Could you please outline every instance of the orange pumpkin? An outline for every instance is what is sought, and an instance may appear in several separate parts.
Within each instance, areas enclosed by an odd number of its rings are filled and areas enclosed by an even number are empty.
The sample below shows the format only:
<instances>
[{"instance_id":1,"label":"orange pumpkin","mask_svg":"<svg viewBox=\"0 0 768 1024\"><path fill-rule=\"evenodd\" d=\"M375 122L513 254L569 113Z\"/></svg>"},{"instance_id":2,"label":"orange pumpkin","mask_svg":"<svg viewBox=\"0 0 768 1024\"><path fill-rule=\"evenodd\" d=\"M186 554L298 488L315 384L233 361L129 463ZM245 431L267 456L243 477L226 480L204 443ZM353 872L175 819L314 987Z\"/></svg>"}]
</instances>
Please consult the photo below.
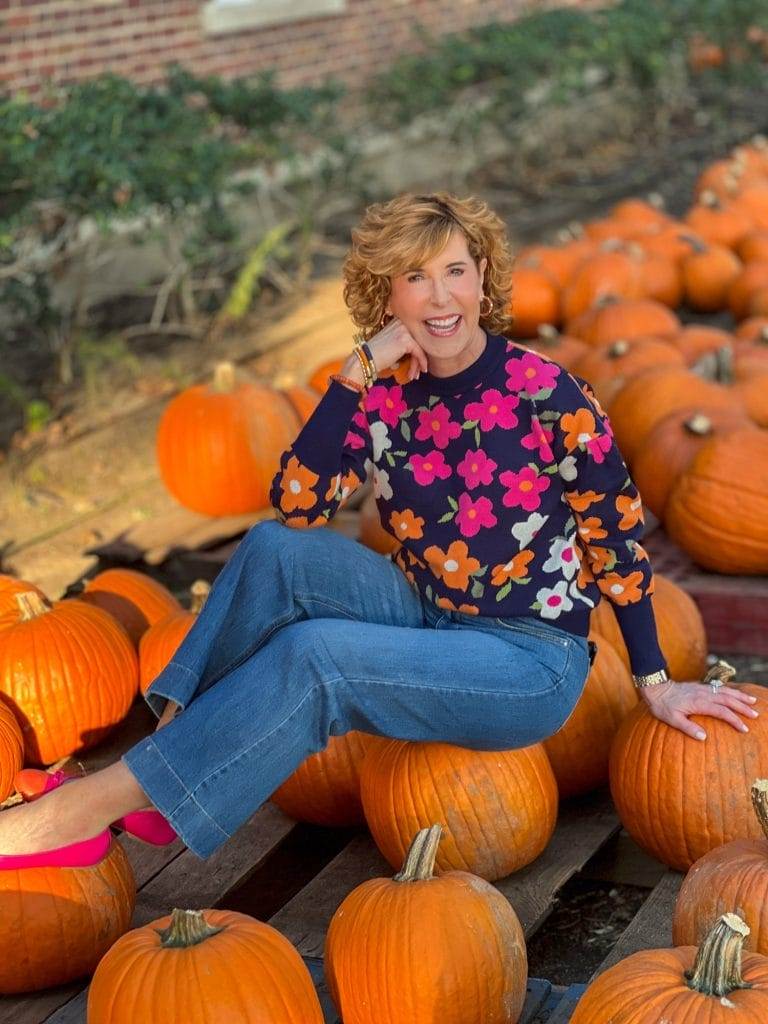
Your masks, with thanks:
<instances>
[{"instance_id":1,"label":"orange pumpkin","mask_svg":"<svg viewBox=\"0 0 768 1024\"><path fill-rule=\"evenodd\" d=\"M729 290L741 271L742 265L738 258L729 248L715 243L703 244L697 243L693 251L681 260L681 269L685 299L689 307L700 312L717 312L727 307Z\"/></svg>"},{"instance_id":2,"label":"orange pumpkin","mask_svg":"<svg viewBox=\"0 0 768 1024\"><path fill-rule=\"evenodd\" d=\"M7 614L0 619L0 693L5 704L11 708L21 728L25 745L25 759L35 764L51 764L74 752L94 745L126 716L137 689L138 669L136 654L126 633L106 612L77 600L67 600L51 605L34 592L18 595L19 615Z\"/></svg>"},{"instance_id":3,"label":"orange pumpkin","mask_svg":"<svg viewBox=\"0 0 768 1024\"><path fill-rule=\"evenodd\" d=\"M230 1024L323 1024L324 1016L309 972L295 948L276 929L247 915L227 910L175 910L172 914L128 932L112 946L97 967L88 992L87 1024L133 1024L137 1021L221 1021Z\"/></svg>"},{"instance_id":4,"label":"orange pumpkin","mask_svg":"<svg viewBox=\"0 0 768 1024\"><path fill-rule=\"evenodd\" d=\"M543 246L539 245L527 247L518 253L518 262L534 268L538 268L548 273L561 289L568 283L576 268L583 259L594 251L594 246L588 239L571 239L565 244L558 246Z\"/></svg>"},{"instance_id":5,"label":"orange pumpkin","mask_svg":"<svg viewBox=\"0 0 768 1024\"><path fill-rule=\"evenodd\" d=\"M129 861L121 846L114 841L108 854L98 865L86 868L32 868L0 872L0 914L3 924L0 934L0 994L7 995L38 991L56 985L60 985L92 973L104 954L129 926L135 903L135 881Z\"/></svg>"},{"instance_id":6,"label":"orange pumpkin","mask_svg":"<svg viewBox=\"0 0 768 1024\"><path fill-rule=\"evenodd\" d=\"M684 354L665 340L637 337L630 339L621 339L591 350L574 365L574 372L588 381L601 404L606 407L630 379L646 369L663 365L685 366Z\"/></svg>"},{"instance_id":7,"label":"orange pumpkin","mask_svg":"<svg viewBox=\"0 0 768 1024\"><path fill-rule=\"evenodd\" d=\"M195 385L184 390L167 405L157 428L156 453L161 477L167 489L183 506L205 515L218 516L241 514L270 507L269 490L282 453L290 446L300 427L297 415L284 395L265 385L236 380L233 364L221 363L216 367L212 384Z\"/></svg>"},{"instance_id":8,"label":"orange pumpkin","mask_svg":"<svg viewBox=\"0 0 768 1024\"><path fill-rule=\"evenodd\" d=\"M183 607L164 585L143 573L128 569L117 568L103 571L86 582L85 587L78 599L92 606L103 609L121 624L137 647L142 636L150 626L169 614L181 612Z\"/></svg>"},{"instance_id":9,"label":"orange pumpkin","mask_svg":"<svg viewBox=\"0 0 768 1024\"><path fill-rule=\"evenodd\" d=\"M740 684L739 689L756 697L759 717L749 722L749 733L740 733L722 719L694 714L689 718L706 732L706 741L696 740L653 716L643 700L625 717L614 740L609 766L611 792L622 823L641 848L670 867L685 871L700 857L721 844L742 837L759 838L762 833L751 809L748 792L754 777L768 774L768 719L764 689L756 684ZM730 679L732 675L717 667L721 678Z\"/></svg>"},{"instance_id":10,"label":"orange pumpkin","mask_svg":"<svg viewBox=\"0 0 768 1024\"><path fill-rule=\"evenodd\" d=\"M644 199L636 197L631 197L621 200L614 205L610 212L610 217L616 221L627 222L637 229L643 229L663 226L669 223L671 219L664 209L664 199L659 193L651 193Z\"/></svg>"},{"instance_id":11,"label":"orange pumpkin","mask_svg":"<svg viewBox=\"0 0 768 1024\"><path fill-rule=\"evenodd\" d=\"M634 1024L753 1024L768 1019L768 958L754 953L741 954L742 942L748 930L738 916L728 913L719 920L698 950L692 946L646 950L633 954L607 970L588 986L570 1019L571 1024L617 1024L630 1021Z\"/></svg>"},{"instance_id":12,"label":"orange pumpkin","mask_svg":"<svg viewBox=\"0 0 768 1024\"><path fill-rule=\"evenodd\" d=\"M677 410L695 405L726 409L739 404L732 391L715 383L703 380L685 368L661 366L644 371L631 379L618 393L611 403L608 411L618 445L625 459L631 464L639 450L644 446L651 431L664 417Z\"/></svg>"},{"instance_id":13,"label":"orange pumpkin","mask_svg":"<svg viewBox=\"0 0 768 1024\"><path fill-rule=\"evenodd\" d=\"M644 298L663 304L671 309L675 309L682 304L683 292L682 278L677 260L662 252L657 252L645 247L641 241L642 257L640 264L642 294Z\"/></svg>"},{"instance_id":14,"label":"orange pumpkin","mask_svg":"<svg viewBox=\"0 0 768 1024\"><path fill-rule=\"evenodd\" d=\"M306 423L313 413L319 401L317 390L310 386L294 385L283 389L283 393L290 403L302 425Z\"/></svg>"},{"instance_id":15,"label":"orange pumpkin","mask_svg":"<svg viewBox=\"0 0 768 1024\"><path fill-rule=\"evenodd\" d=\"M523 346L528 347L553 360L566 369L571 369L579 358L588 352L589 348L581 339L561 333L553 325L543 324L538 328L535 338L526 340Z\"/></svg>"},{"instance_id":16,"label":"orange pumpkin","mask_svg":"<svg viewBox=\"0 0 768 1024\"><path fill-rule=\"evenodd\" d=\"M724 330L706 325L697 324L684 326L678 334L670 342L682 353L686 364L690 366L696 363L704 356L721 350L726 347L732 346L734 338L730 333Z\"/></svg>"},{"instance_id":17,"label":"orange pumpkin","mask_svg":"<svg viewBox=\"0 0 768 1024\"><path fill-rule=\"evenodd\" d=\"M370 492L363 501L360 511L360 530L359 539L364 545L381 554L386 555L397 550L401 546L396 537L382 526L374 493Z\"/></svg>"},{"instance_id":18,"label":"orange pumpkin","mask_svg":"<svg viewBox=\"0 0 768 1024\"><path fill-rule=\"evenodd\" d=\"M599 638L597 656L588 676L585 688L573 712L563 727L543 743L553 769L561 799L583 794L607 783L609 754L612 740L623 717L637 702L637 695L630 672L612 646L604 638ZM590 639L598 640L595 634Z\"/></svg>"},{"instance_id":19,"label":"orange pumpkin","mask_svg":"<svg viewBox=\"0 0 768 1024\"><path fill-rule=\"evenodd\" d=\"M344 735L331 737L325 750L307 758L297 770L273 793L271 799L284 813L295 819L329 827L340 827L364 824L365 820L360 795L360 772L362 763L367 753L381 739L359 731L353 731Z\"/></svg>"},{"instance_id":20,"label":"orange pumpkin","mask_svg":"<svg viewBox=\"0 0 768 1024\"><path fill-rule=\"evenodd\" d=\"M24 741L21 730L13 712L0 698L0 803L4 800L13 792L15 775L23 766Z\"/></svg>"},{"instance_id":21,"label":"orange pumpkin","mask_svg":"<svg viewBox=\"0 0 768 1024\"><path fill-rule=\"evenodd\" d=\"M322 395L327 390L330 376L336 374L340 374L343 366L346 361L346 357L329 361L324 363L313 372L308 382L309 386Z\"/></svg>"},{"instance_id":22,"label":"orange pumpkin","mask_svg":"<svg viewBox=\"0 0 768 1024\"><path fill-rule=\"evenodd\" d=\"M668 666L671 677L679 681L696 680L703 678L706 668L707 642L703 620L695 602L683 589L661 573L654 573L655 588L651 598L657 629L659 644ZM591 628L607 639L629 670L630 665L629 656L615 615L610 601L602 599L593 611L591 617Z\"/></svg>"},{"instance_id":23,"label":"orange pumpkin","mask_svg":"<svg viewBox=\"0 0 768 1024\"><path fill-rule=\"evenodd\" d=\"M151 684L169 663L194 623L207 597L210 587L208 583L202 580L196 580L190 588L191 598L189 611L179 610L170 612L153 623L142 635L139 644L139 684L141 692L145 693Z\"/></svg>"},{"instance_id":24,"label":"orange pumpkin","mask_svg":"<svg viewBox=\"0 0 768 1024\"><path fill-rule=\"evenodd\" d=\"M673 940L676 945L698 945L716 920L730 908L736 908L750 929L745 948L765 955L768 950L768 780L763 779L753 782L750 792L755 813L763 835L758 839L736 839L712 850L695 862L686 875L676 901L673 923Z\"/></svg>"},{"instance_id":25,"label":"orange pumpkin","mask_svg":"<svg viewBox=\"0 0 768 1024\"><path fill-rule=\"evenodd\" d=\"M750 230L741 237L735 248L736 253L743 263L758 262L768 262L768 229Z\"/></svg>"},{"instance_id":26,"label":"orange pumpkin","mask_svg":"<svg viewBox=\"0 0 768 1024\"><path fill-rule=\"evenodd\" d=\"M700 565L715 572L757 575L768 573L768 433L756 427L748 426L730 431L722 437L714 437L705 444L673 488L667 504L665 522L669 535Z\"/></svg>"},{"instance_id":27,"label":"orange pumpkin","mask_svg":"<svg viewBox=\"0 0 768 1024\"><path fill-rule=\"evenodd\" d=\"M708 243L733 249L737 249L742 240L753 231L753 225L750 217L731 203L721 200L714 192L706 190L699 196L698 203L689 210L685 217L685 222L703 239Z\"/></svg>"},{"instance_id":28,"label":"orange pumpkin","mask_svg":"<svg viewBox=\"0 0 768 1024\"><path fill-rule=\"evenodd\" d=\"M670 309L662 304L649 299L623 300L610 297L595 305L578 325L569 323L569 330L592 346L605 346L615 341L652 337L659 339L676 336L681 328L680 321Z\"/></svg>"},{"instance_id":29,"label":"orange pumpkin","mask_svg":"<svg viewBox=\"0 0 768 1024\"><path fill-rule=\"evenodd\" d=\"M602 251L584 259L576 269L570 282L562 294L562 318L568 323L603 299L610 297L625 299L637 299L642 297L641 259L620 251Z\"/></svg>"},{"instance_id":30,"label":"orange pumpkin","mask_svg":"<svg viewBox=\"0 0 768 1024\"><path fill-rule=\"evenodd\" d=\"M378 848L394 868L402 862L413 833L437 820L447 832L437 857L438 868L468 870L489 880L501 878L533 861L546 846L554 828L557 809L557 788L550 764L541 744L521 749L489 753L474 751L443 743L419 743L394 740L378 745L366 755L361 772L361 795L366 819Z\"/></svg>"},{"instance_id":31,"label":"orange pumpkin","mask_svg":"<svg viewBox=\"0 0 768 1024\"><path fill-rule=\"evenodd\" d=\"M505 1024L518 1020L526 996L527 958L523 929L510 903L492 885L465 871L450 871L434 876L434 864L440 836L440 825L418 832L410 847L403 867L393 879L377 878L363 882L346 897L331 920L325 944L325 972L332 998L345 1024L413 1024L435 1020L445 1024Z\"/></svg>"},{"instance_id":32,"label":"orange pumpkin","mask_svg":"<svg viewBox=\"0 0 768 1024\"><path fill-rule=\"evenodd\" d=\"M560 289L556 281L544 270L531 266L521 265L518 261L512 273L512 287L509 313L513 316L512 336L519 338L526 338L536 333L539 326L543 324L560 324Z\"/></svg>"},{"instance_id":33,"label":"orange pumpkin","mask_svg":"<svg viewBox=\"0 0 768 1024\"><path fill-rule=\"evenodd\" d=\"M737 343L744 342L758 342L762 344L768 345L768 316L754 316L742 321L735 330L735 336Z\"/></svg>"},{"instance_id":34,"label":"orange pumpkin","mask_svg":"<svg viewBox=\"0 0 768 1024\"><path fill-rule=\"evenodd\" d=\"M745 264L729 286L727 296L728 305L732 314L737 320L741 320L750 315L755 315L752 309L752 297L762 289L768 288L768 261L758 261Z\"/></svg>"},{"instance_id":35,"label":"orange pumpkin","mask_svg":"<svg viewBox=\"0 0 768 1024\"><path fill-rule=\"evenodd\" d=\"M643 445L638 451L633 461L632 476L641 494L643 503L658 519L663 519L670 494L678 479L690 465L698 451L712 438L748 424L744 410L735 404L733 407L719 408L690 407L674 411L656 424L648 434Z\"/></svg>"}]
</instances>

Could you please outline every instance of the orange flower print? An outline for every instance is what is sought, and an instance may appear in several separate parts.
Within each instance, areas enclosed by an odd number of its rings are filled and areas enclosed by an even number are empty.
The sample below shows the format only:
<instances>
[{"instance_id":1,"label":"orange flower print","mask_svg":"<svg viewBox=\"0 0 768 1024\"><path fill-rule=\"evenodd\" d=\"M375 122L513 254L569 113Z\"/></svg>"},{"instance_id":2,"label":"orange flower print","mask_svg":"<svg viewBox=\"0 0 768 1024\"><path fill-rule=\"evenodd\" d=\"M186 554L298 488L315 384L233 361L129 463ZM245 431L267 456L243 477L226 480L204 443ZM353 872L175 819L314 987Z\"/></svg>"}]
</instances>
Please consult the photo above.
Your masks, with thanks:
<instances>
[{"instance_id":1,"label":"orange flower print","mask_svg":"<svg viewBox=\"0 0 768 1024\"><path fill-rule=\"evenodd\" d=\"M457 607L451 600L445 597L438 597L436 602L437 606L445 610L453 611L473 615L479 614L479 608L471 604L461 604Z\"/></svg>"},{"instance_id":2,"label":"orange flower print","mask_svg":"<svg viewBox=\"0 0 768 1024\"><path fill-rule=\"evenodd\" d=\"M598 574L603 572L612 570L616 564L617 558L615 551L612 549L596 545L587 547L586 554L586 559L589 563L592 572Z\"/></svg>"},{"instance_id":3,"label":"orange flower print","mask_svg":"<svg viewBox=\"0 0 768 1024\"><path fill-rule=\"evenodd\" d=\"M602 520L596 516L585 518L577 513L575 515L577 523L579 537L583 543L589 544L594 540L604 539L608 535L606 530L602 528Z\"/></svg>"},{"instance_id":4,"label":"orange flower print","mask_svg":"<svg viewBox=\"0 0 768 1024\"><path fill-rule=\"evenodd\" d=\"M424 518L415 515L411 509L407 508L401 512L395 511L391 513L389 521L390 526L396 537L401 541L408 539L417 539L423 537L423 532Z\"/></svg>"},{"instance_id":5,"label":"orange flower print","mask_svg":"<svg viewBox=\"0 0 768 1024\"><path fill-rule=\"evenodd\" d=\"M594 576L586 559L582 559L580 562L576 581L576 585L579 590L583 590L587 585L594 582Z\"/></svg>"},{"instance_id":6,"label":"orange flower print","mask_svg":"<svg viewBox=\"0 0 768 1024\"><path fill-rule=\"evenodd\" d=\"M529 563L534 556L533 552L529 550L522 550L506 563L497 565L493 567L491 581L494 586L502 586L510 580L525 578L527 574L527 568Z\"/></svg>"},{"instance_id":7,"label":"orange flower print","mask_svg":"<svg viewBox=\"0 0 768 1024\"><path fill-rule=\"evenodd\" d=\"M635 603L642 598L641 585L644 577L641 571L631 572L628 576L622 576L618 573L607 573L597 581L599 589L614 603L622 606Z\"/></svg>"},{"instance_id":8,"label":"orange flower print","mask_svg":"<svg viewBox=\"0 0 768 1024\"><path fill-rule=\"evenodd\" d=\"M319 527L327 524L328 520L324 515L320 515L312 519L305 517L292 517L284 521L285 525L294 529L303 529Z\"/></svg>"},{"instance_id":9,"label":"orange flower print","mask_svg":"<svg viewBox=\"0 0 768 1024\"><path fill-rule=\"evenodd\" d=\"M320 477L301 464L296 456L291 456L283 473L280 486L283 493L280 499L281 510L288 513L298 509L308 510L317 502L317 497L312 489L319 481Z\"/></svg>"},{"instance_id":10,"label":"orange flower print","mask_svg":"<svg viewBox=\"0 0 768 1024\"><path fill-rule=\"evenodd\" d=\"M589 385L585 382L581 389L582 392L595 408L598 413L601 417L605 418L606 414L594 392Z\"/></svg>"},{"instance_id":11,"label":"orange flower print","mask_svg":"<svg viewBox=\"0 0 768 1024\"><path fill-rule=\"evenodd\" d=\"M560 419L559 423L560 429L565 432L564 444L567 452L571 452L580 445L584 445L595 435L596 425L594 417L588 409L580 408L574 413L565 413Z\"/></svg>"},{"instance_id":12,"label":"orange flower print","mask_svg":"<svg viewBox=\"0 0 768 1024\"><path fill-rule=\"evenodd\" d=\"M591 490L583 492L573 491L565 493L565 498L572 509L577 512L583 512L587 510L591 504L601 501L605 497L605 493L601 494Z\"/></svg>"},{"instance_id":13,"label":"orange flower print","mask_svg":"<svg viewBox=\"0 0 768 1024\"><path fill-rule=\"evenodd\" d=\"M628 530L633 528L638 522L643 523L644 519L641 497L637 493L634 497L627 495L620 495L616 497L615 504L616 510L620 513L622 517L618 524L619 528L623 530Z\"/></svg>"},{"instance_id":14,"label":"orange flower print","mask_svg":"<svg viewBox=\"0 0 768 1024\"><path fill-rule=\"evenodd\" d=\"M465 542L457 540L451 543L447 551L443 552L438 546L432 545L425 550L424 556L434 576L444 581L446 585L454 589L465 591L469 584L469 576L480 568L480 563L476 558L469 556L468 548Z\"/></svg>"},{"instance_id":15,"label":"orange flower print","mask_svg":"<svg viewBox=\"0 0 768 1024\"><path fill-rule=\"evenodd\" d=\"M648 561L649 557L647 551L640 543L635 541L632 546L634 561Z\"/></svg>"}]
</instances>

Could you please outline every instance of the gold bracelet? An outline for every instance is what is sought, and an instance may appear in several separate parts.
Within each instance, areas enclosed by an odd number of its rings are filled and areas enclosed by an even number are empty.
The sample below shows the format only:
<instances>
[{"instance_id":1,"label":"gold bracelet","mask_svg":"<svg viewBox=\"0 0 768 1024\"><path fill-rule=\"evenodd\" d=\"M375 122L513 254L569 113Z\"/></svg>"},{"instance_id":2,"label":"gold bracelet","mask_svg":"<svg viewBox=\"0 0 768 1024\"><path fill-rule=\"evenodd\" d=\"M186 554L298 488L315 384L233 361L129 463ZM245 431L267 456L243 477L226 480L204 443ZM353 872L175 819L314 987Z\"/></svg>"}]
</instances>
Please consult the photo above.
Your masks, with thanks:
<instances>
[{"instance_id":1,"label":"gold bracelet","mask_svg":"<svg viewBox=\"0 0 768 1024\"><path fill-rule=\"evenodd\" d=\"M367 361L361 349L356 346L353 350L360 363L362 369L366 390L373 384L373 377Z\"/></svg>"},{"instance_id":2,"label":"gold bracelet","mask_svg":"<svg viewBox=\"0 0 768 1024\"><path fill-rule=\"evenodd\" d=\"M369 377L371 385L375 381L378 375L371 351L362 333L358 333L353 337L354 349L358 354L359 358L363 361Z\"/></svg>"}]
</instances>

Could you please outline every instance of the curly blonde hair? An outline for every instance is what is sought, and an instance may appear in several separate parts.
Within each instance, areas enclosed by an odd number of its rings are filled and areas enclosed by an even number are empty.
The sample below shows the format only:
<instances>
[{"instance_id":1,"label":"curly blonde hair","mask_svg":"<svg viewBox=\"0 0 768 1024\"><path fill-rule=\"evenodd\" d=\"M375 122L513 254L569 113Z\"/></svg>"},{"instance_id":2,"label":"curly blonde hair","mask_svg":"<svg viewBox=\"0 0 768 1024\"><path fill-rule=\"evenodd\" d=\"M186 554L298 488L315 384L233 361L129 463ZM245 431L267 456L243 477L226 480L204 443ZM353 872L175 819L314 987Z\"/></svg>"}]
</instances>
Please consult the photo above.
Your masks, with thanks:
<instances>
[{"instance_id":1,"label":"curly blonde hair","mask_svg":"<svg viewBox=\"0 0 768 1024\"><path fill-rule=\"evenodd\" d=\"M391 278L426 263L442 250L457 227L465 237L470 254L478 267L483 256L488 260L482 289L493 305L490 314L480 316L480 324L491 333L509 336L512 324L510 305L512 258L504 224L485 202L475 196L461 199L447 192L437 192L427 195L403 194L387 202L370 205L357 228L352 230L352 246L344 264L344 300L351 313L353 320L367 340L381 329L390 292Z\"/></svg>"}]
</instances>

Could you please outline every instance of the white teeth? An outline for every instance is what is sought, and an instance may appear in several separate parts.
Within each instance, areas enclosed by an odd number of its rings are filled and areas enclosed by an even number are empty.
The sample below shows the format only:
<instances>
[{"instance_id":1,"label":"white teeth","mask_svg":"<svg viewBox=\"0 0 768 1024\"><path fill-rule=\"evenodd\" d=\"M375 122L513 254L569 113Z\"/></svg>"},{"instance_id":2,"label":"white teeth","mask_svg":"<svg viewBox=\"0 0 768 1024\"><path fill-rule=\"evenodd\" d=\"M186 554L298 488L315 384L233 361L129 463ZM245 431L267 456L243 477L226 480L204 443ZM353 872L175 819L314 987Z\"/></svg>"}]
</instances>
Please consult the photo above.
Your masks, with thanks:
<instances>
[{"instance_id":1,"label":"white teeth","mask_svg":"<svg viewBox=\"0 0 768 1024\"><path fill-rule=\"evenodd\" d=\"M439 328L446 328L454 326L460 318L460 315L456 315L452 317L441 319L431 319L426 321L427 324Z\"/></svg>"}]
</instances>

